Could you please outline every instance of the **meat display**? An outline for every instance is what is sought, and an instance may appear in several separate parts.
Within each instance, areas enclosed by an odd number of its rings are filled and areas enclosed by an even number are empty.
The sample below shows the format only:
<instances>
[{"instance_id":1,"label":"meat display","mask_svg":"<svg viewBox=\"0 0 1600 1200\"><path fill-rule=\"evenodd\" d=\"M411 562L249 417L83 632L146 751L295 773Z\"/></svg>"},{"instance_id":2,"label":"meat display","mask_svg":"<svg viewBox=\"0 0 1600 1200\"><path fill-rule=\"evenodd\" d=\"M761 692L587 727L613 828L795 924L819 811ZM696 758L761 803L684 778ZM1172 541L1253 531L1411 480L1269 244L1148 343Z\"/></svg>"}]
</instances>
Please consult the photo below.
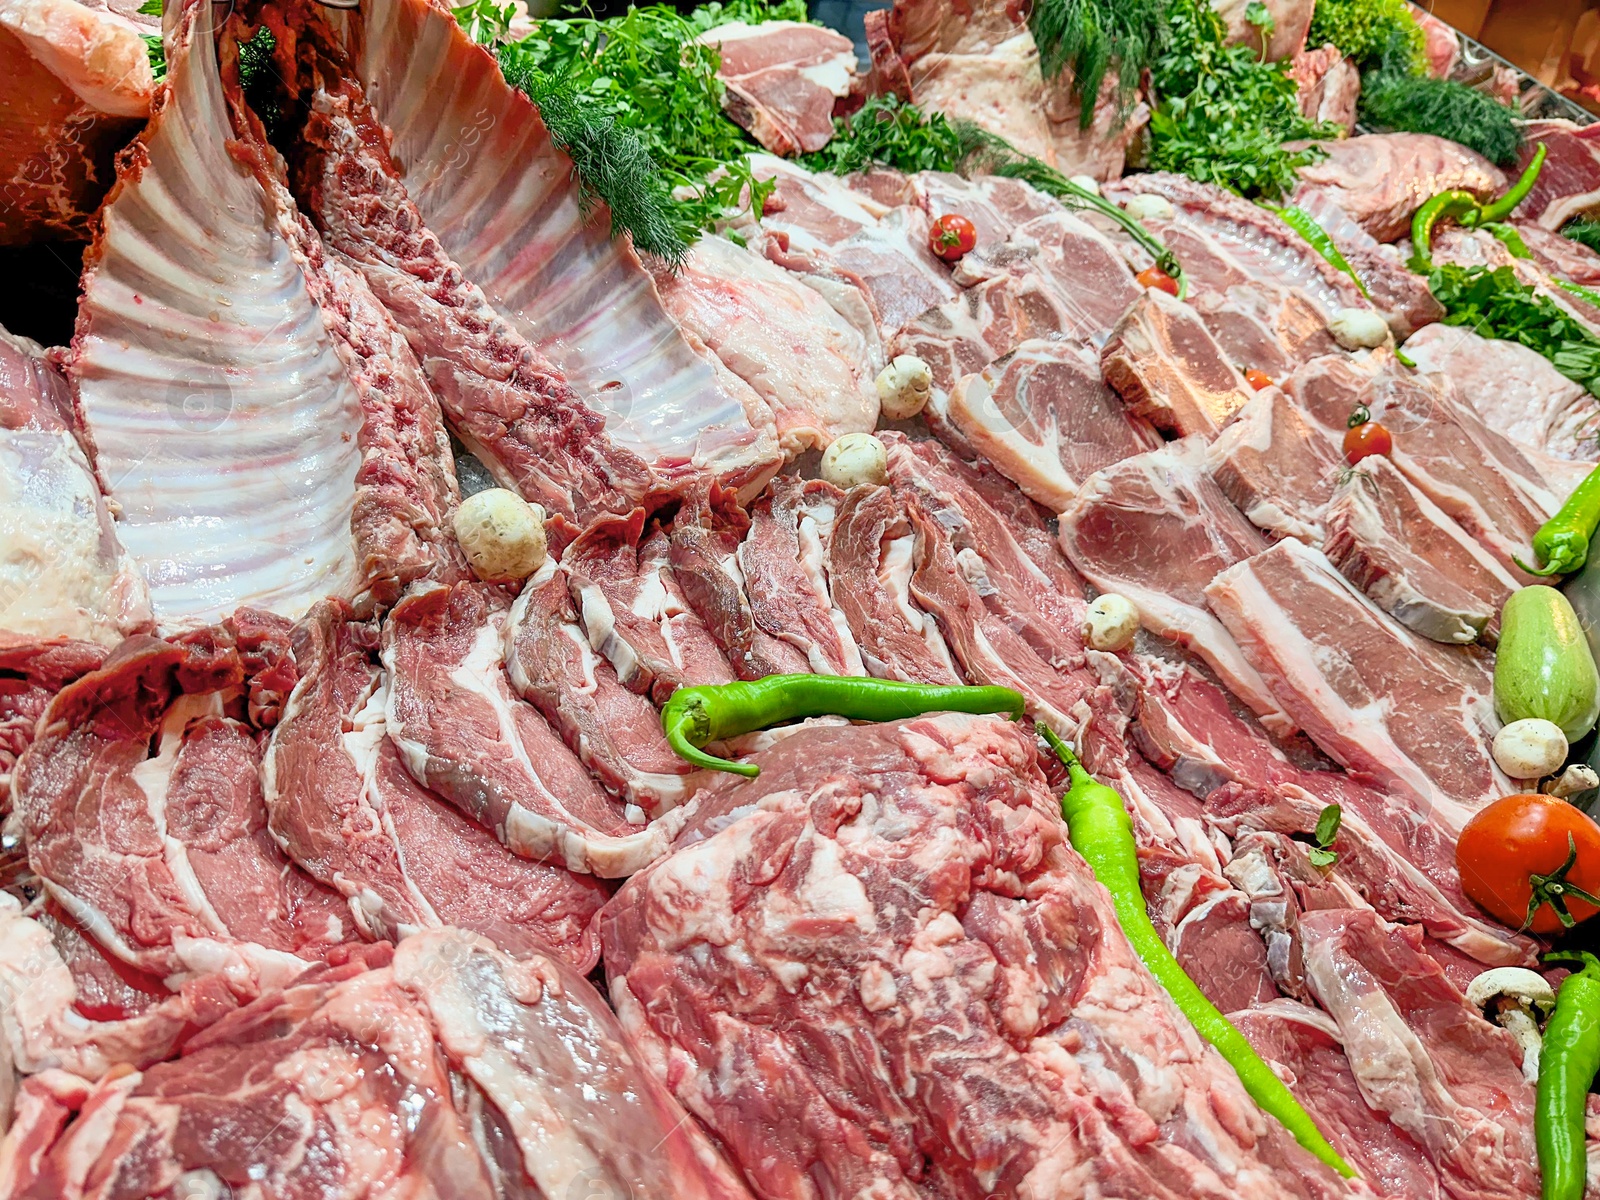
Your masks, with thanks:
<instances>
[{"instance_id":1,"label":"meat display","mask_svg":"<svg viewBox=\"0 0 1600 1200\"><path fill-rule=\"evenodd\" d=\"M1587 841L1529 867L1530 922L1498 920L1466 853L1479 815L1504 796L1555 804L1586 832L1592 713L1554 770L1516 771L1513 595L1541 598L1552 528L1586 521L1587 471L1600 457L1600 255L1566 224L1600 197L1591 126L1528 122L1547 165L1510 216L1511 166L1437 135L1370 126L1371 54L1323 43L1312 0L1051 4L901 0L866 17L867 68L846 37L767 2L571 18L425 0L169 0L160 40L135 18L62 0L0 2L0 101L21 86L58 174L0 221L0 241L88 239L76 324L55 348L0 332L0 1200L1198 1200L1534 1200L1552 1177L1540 1071L1572 1070L1542 996L1575 967L1547 951L1590 948ZM1458 44L1432 17L1416 33L1415 86L1442 82ZM1278 123L1258 146L1229 80L1241 77ZM1202 86L1175 94L1185 37L1200 38ZM1552 893L1579 919L1571 933L1532 923ZM1600 1164L1594 1117L1570 1149Z\"/></svg>"}]
</instances>

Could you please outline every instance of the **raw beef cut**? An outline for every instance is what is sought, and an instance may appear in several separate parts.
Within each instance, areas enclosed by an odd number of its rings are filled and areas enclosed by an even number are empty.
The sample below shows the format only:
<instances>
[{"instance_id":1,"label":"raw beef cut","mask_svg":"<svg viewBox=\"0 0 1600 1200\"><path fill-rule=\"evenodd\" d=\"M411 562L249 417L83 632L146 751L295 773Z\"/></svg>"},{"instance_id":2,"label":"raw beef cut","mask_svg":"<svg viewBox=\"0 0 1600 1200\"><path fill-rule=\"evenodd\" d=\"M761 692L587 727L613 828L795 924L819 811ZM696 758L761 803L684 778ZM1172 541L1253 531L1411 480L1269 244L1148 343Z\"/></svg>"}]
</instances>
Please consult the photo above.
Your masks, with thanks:
<instances>
[{"instance_id":1,"label":"raw beef cut","mask_svg":"<svg viewBox=\"0 0 1600 1200\"><path fill-rule=\"evenodd\" d=\"M1322 310L1304 293L1265 281L1248 281L1228 284L1220 290L1199 286L1190 303L1233 365L1241 371L1257 369L1275 381L1286 378L1300 363L1338 350Z\"/></svg>"},{"instance_id":2,"label":"raw beef cut","mask_svg":"<svg viewBox=\"0 0 1600 1200\"><path fill-rule=\"evenodd\" d=\"M1491 428L1529 448L1559 457L1593 461L1600 458L1600 402L1580 385L1566 378L1542 355L1515 342L1483 338L1469 328L1439 325L1422 331L1406 341L1405 352L1423 373L1445 376Z\"/></svg>"},{"instance_id":3,"label":"raw beef cut","mask_svg":"<svg viewBox=\"0 0 1600 1200\"><path fill-rule=\"evenodd\" d=\"M1324 509L1333 496L1336 483L1347 465L1320 430L1312 429L1284 391L1274 387L1257 393L1207 449L1207 468L1219 488L1252 523L1273 538L1294 537L1316 547L1322 543Z\"/></svg>"},{"instance_id":4,"label":"raw beef cut","mask_svg":"<svg viewBox=\"0 0 1600 1200\"><path fill-rule=\"evenodd\" d=\"M1038 246L1035 258L1038 270L1052 285L1073 319L1058 330L1067 337L1101 343L1141 291L1114 244L1091 224L1069 212L1055 211L1030 220L1014 229L1010 244L1019 247Z\"/></svg>"},{"instance_id":5,"label":"raw beef cut","mask_svg":"<svg viewBox=\"0 0 1600 1200\"><path fill-rule=\"evenodd\" d=\"M1049 1196L1098 1191L1153 1198L1331 1196L1344 1189L1247 1100L1231 1071L1202 1042L1132 955L1103 892L1067 847L1030 738L1018 725L998 719L947 715L881 725L799 731L762 755L759 781L718 781L672 855L629 881L601 916L613 1004L679 1098L720 1140L762 1197L844 1198L872 1190L893 1197ZM813 915L797 925L796 904Z\"/></svg>"},{"instance_id":6,"label":"raw beef cut","mask_svg":"<svg viewBox=\"0 0 1600 1200\"><path fill-rule=\"evenodd\" d=\"M0 58L7 66L0 93L0 245L20 245L43 239L87 239L93 214L113 180L113 154L133 137L149 112L154 83L143 34L159 33L159 21L68 0L12 0L0 8Z\"/></svg>"},{"instance_id":7,"label":"raw beef cut","mask_svg":"<svg viewBox=\"0 0 1600 1200\"><path fill-rule=\"evenodd\" d=\"M1101 349L1100 361L1104 378L1117 391L1131 412L1177 438L1197 433L1209 439L1226 425L1249 398L1250 386L1228 360L1199 317L1189 307L1163 291L1151 288L1134 300Z\"/></svg>"},{"instance_id":8,"label":"raw beef cut","mask_svg":"<svg viewBox=\"0 0 1600 1200\"><path fill-rule=\"evenodd\" d=\"M550 358L583 399L600 413L617 445L655 464L693 463L750 497L780 461L770 420L757 401L675 326L627 239L612 239L607 207L583 203L568 156L555 148L533 104L503 81L491 52L472 43L447 10L420 0L375 0L346 14L358 83L374 104L406 192L446 254L526 340Z\"/></svg>"},{"instance_id":9,"label":"raw beef cut","mask_svg":"<svg viewBox=\"0 0 1600 1200\"><path fill-rule=\"evenodd\" d=\"M988 460L1036 502L1055 512L1068 505L1083 479L1100 468L1159 445L1159 436L1148 422L1130 412L1102 378L1091 351L1073 342L1030 339L980 373L963 378L951 395L942 419L953 428L960 442Z\"/></svg>"},{"instance_id":10,"label":"raw beef cut","mask_svg":"<svg viewBox=\"0 0 1600 1200\"><path fill-rule=\"evenodd\" d=\"M1519 169L1526 167L1537 147L1543 145L1547 153L1546 162L1533 189L1516 211L1516 217L1534 222L1546 230L1558 230L1569 220L1600 206L1600 129L1593 125L1579 126L1565 119L1548 119L1528 123L1525 133L1526 138Z\"/></svg>"},{"instance_id":11,"label":"raw beef cut","mask_svg":"<svg viewBox=\"0 0 1600 1200\"><path fill-rule=\"evenodd\" d=\"M181 645L138 636L125 642L102 667L62 689L41 718L39 735L17 766L14 799L30 862L51 897L106 950L147 974L174 978L220 970L246 999L285 981L350 934L349 915L339 897L293 867L267 833L255 730L236 718L243 706L245 663L233 646Z\"/></svg>"},{"instance_id":12,"label":"raw beef cut","mask_svg":"<svg viewBox=\"0 0 1600 1200\"><path fill-rule=\"evenodd\" d=\"M1305 49L1293 55L1290 73L1298 88L1301 113L1314 123L1333 122L1349 133L1355 125L1360 88L1360 74L1353 61L1346 59L1338 48L1329 43L1317 49Z\"/></svg>"},{"instance_id":13,"label":"raw beef cut","mask_svg":"<svg viewBox=\"0 0 1600 1200\"><path fill-rule=\"evenodd\" d=\"M804 481L786 474L774 480L769 493L752 507L750 531L738 550L737 563L747 586L753 619L763 633L803 653L808 670L816 674L863 675L867 672L848 622L831 597L827 576L828 541L844 494L823 480Z\"/></svg>"},{"instance_id":14,"label":"raw beef cut","mask_svg":"<svg viewBox=\"0 0 1600 1200\"><path fill-rule=\"evenodd\" d=\"M1299 170L1301 183L1290 199L1296 205L1319 192L1381 242L1393 241L1409 231L1412 215L1425 201L1445 190L1466 190L1485 200L1505 191L1506 175L1482 156L1455 142L1426 133L1369 134L1320 144L1327 156Z\"/></svg>"},{"instance_id":15,"label":"raw beef cut","mask_svg":"<svg viewBox=\"0 0 1600 1200\"><path fill-rule=\"evenodd\" d=\"M1550 231L1530 222L1518 221L1514 226L1536 263L1551 274L1580 285L1592 287L1600 281L1600 255L1579 241Z\"/></svg>"},{"instance_id":16,"label":"raw beef cut","mask_svg":"<svg viewBox=\"0 0 1600 1200\"><path fill-rule=\"evenodd\" d=\"M1294 724L1229 633L1207 609L1205 588L1218 573L1264 550L1266 539L1240 514L1206 472L1204 440L1194 436L1110 466L1088 478L1060 519L1060 544L1073 565L1099 589L1124 595L1138 607L1144 628L1196 652L1274 731L1289 732Z\"/></svg>"},{"instance_id":17,"label":"raw beef cut","mask_svg":"<svg viewBox=\"0 0 1600 1200\"><path fill-rule=\"evenodd\" d=\"M830 306L821 294L790 273L724 237L707 236L695 244L682 268L658 267L653 274L664 307L683 328L693 333L733 374L749 385L773 413L780 447L790 456L811 448L823 448L844 432L870 432L878 417L878 401L872 381L881 367L863 336Z\"/></svg>"},{"instance_id":18,"label":"raw beef cut","mask_svg":"<svg viewBox=\"0 0 1600 1200\"><path fill-rule=\"evenodd\" d=\"M509 599L489 585L461 584L452 589L435 586L415 589L391 612L383 628L383 660L390 681L385 715L388 734L416 782L450 801L522 857L565 865L569 870L611 875L618 864L665 842L625 824L618 808L533 706L514 694L501 660Z\"/></svg>"},{"instance_id":19,"label":"raw beef cut","mask_svg":"<svg viewBox=\"0 0 1600 1200\"><path fill-rule=\"evenodd\" d=\"M1341 484L1324 517L1328 535L1322 548L1334 565L1382 609L1415 632L1440 643L1468 643L1492 633L1502 604L1519 585L1492 557L1402 475L1386 457L1368 458Z\"/></svg>"},{"instance_id":20,"label":"raw beef cut","mask_svg":"<svg viewBox=\"0 0 1600 1200\"><path fill-rule=\"evenodd\" d=\"M1425 44L1430 73L1433 77L1443 79L1451 77L1461 55L1460 37L1455 28L1426 8L1414 2L1408 2L1407 9L1425 35Z\"/></svg>"},{"instance_id":21,"label":"raw beef cut","mask_svg":"<svg viewBox=\"0 0 1600 1200\"><path fill-rule=\"evenodd\" d=\"M789 21L768 21L755 26L734 20L705 32L696 41L716 48L721 56L716 76L726 85L722 106L730 118L772 153L785 156L822 149L832 137L834 101L849 94L854 86L857 61L853 44L842 34L818 25Z\"/></svg>"},{"instance_id":22,"label":"raw beef cut","mask_svg":"<svg viewBox=\"0 0 1600 1200\"><path fill-rule=\"evenodd\" d=\"M308 973L284 991L228 1016L187 1042L180 1057L139 1072L109 1075L70 1103L80 1117L20 1162L9 1194L21 1200L81 1200L104 1193L93 1181L114 1180L122 1193L325 1195L334 1180L400 1194L486 1200L509 1196L574 1196L590 1192L732 1200L749 1196L736 1175L655 1080L588 982L548 956L515 962L482 939L454 929L414 936L396 948L376 947Z\"/></svg>"},{"instance_id":23,"label":"raw beef cut","mask_svg":"<svg viewBox=\"0 0 1600 1200\"><path fill-rule=\"evenodd\" d=\"M12 775L16 762L33 739L37 723L52 698L63 686L101 666L107 653L103 645L59 639L17 638L0 632L0 732L0 801L9 809Z\"/></svg>"},{"instance_id":24,"label":"raw beef cut","mask_svg":"<svg viewBox=\"0 0 1600 1200\"><path fill-rule=\"evenodd\" d=\"M366 602L435 566L455 482L436 404L418 382L408 393L403 375L383 386L357 369L351 356L355 343L387 344L393 333L372 299L339 294L350 272L317 275L316 246L292 244L284 234L295 220L228 149L233 136L218 68L209 8L189 6L168 43L170 70L159 111L126 162L89 253L70 371L93 437L100 476L112 482L121 511L117 533L150 584L155 618L163 628L204 626L249 603L293 618L328 594Z\"/></svg>"},{"instance_id":25,"label":"raw beef cut","mask_svg":"<svg viewBox=\"0 0 1600 1200\"><path fill-rule=\"evenodd\" d=\"M1454 835L1481 804L1506 793L1509 783L1490 758L1488 741L1498 727L1490 694L1491 672L1487 661L1468 648L1447 647L1418 638L1370 605L1321 553L1291 539L1223 571L1204 589L1212 608L1290 716L1325 751L1359 778L1425 806Z\"/></svg>"},{"instance_id":26,"label":"raw beef cut","mask_svg":"<svg viewBox=\"0 0 1600 1200\"><path fill-rule=\"evenodd\" d=\"M343 895L360 931L369 938L394 940L433 926L454 925L484 933L513 953L526 954L541 945L587 971L597 951L588 924L606 895L598 881L572 874L560 865L530 862L514 855L495 836L416 783L388 731L385 716L388 686L371 657L377 635L328 603L315 610L295 630L295 655L301 676L266 751L262 780L273 834L302 869Z\"/></svg>"}]
</instances>

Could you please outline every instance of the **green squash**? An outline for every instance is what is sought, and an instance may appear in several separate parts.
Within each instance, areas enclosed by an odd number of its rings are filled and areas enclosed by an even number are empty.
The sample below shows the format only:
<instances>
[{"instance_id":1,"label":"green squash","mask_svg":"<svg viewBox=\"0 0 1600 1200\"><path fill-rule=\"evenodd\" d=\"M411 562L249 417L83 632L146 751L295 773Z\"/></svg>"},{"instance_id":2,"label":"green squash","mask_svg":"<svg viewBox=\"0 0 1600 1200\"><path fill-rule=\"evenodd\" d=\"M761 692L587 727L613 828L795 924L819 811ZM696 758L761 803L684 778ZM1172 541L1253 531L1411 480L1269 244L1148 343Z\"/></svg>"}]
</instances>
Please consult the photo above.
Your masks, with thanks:
<instances>
[{"instance_id":1,"label":"green squash","mask_svg":"<svg viewBox=\"0 0 1600 1200\"><path fill-rule=\"evenodd\" d=\"M1567 598L1553 587L1537 585L1520 589L1509 598L1503 608L1493 687L1496 712L1504 723L1526 718L1541 718L1557 724L1572 743L1591 730L1600 716L1600 676L1579 620Z\"/></svg>"}]
</instances>

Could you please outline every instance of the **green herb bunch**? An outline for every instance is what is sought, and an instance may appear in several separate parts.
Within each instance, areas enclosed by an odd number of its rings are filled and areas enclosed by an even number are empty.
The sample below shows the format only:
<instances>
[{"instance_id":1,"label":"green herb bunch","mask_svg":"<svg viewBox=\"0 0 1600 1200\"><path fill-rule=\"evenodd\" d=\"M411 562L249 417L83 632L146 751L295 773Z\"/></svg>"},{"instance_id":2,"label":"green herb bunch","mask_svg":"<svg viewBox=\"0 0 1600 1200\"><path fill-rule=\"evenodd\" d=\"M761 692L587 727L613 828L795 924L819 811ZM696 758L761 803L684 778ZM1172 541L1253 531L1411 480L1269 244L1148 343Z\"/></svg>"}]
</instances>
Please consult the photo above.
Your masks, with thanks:
<instances>
[{"instance_id":1,"label":"green herb bunch","mask_svg":"<svg viewBox=\"0 0 1600 1200\"><path fill-rule=\"evenodd\" d=\"M1486 268L1447 264L1436 266L1429 274L1429 288L1447 311L1446 324L1468 327L1485 337L1517 342L1543 355L1564 375L1600 397L1600 340L1551 298L1518 280L1513 267Z\"/></svg>"},{"instance_id":2,"label":"green herb bunch","mask_svg":"<svg viewBox=\"0 0 1600 1200\"><path fill-rule=\"evenodd\" d=\"M804 156L799 161L809 169L844 175L880 164L910 173L923 170L956 171L960 165L964 151L962 140L954 124L939 112L925 112L891 94L869 97L861 109L847 118L836 118L834 138L821 150Z\"/></svg>"},{"instance_id":3,"label":"green herb bunch","mask_svg":"<svg viewBox=\"0 0 1600 1200\"><path fill-rule=\"evenodd\" d=\"M1600 222L1586 217L1580 217L1568 222L1560 231L1563 236L1600 254Z\"/></svg>"},{"instance_id":4,"label":"green herb bunch","mask_svg":"<svg viewBox=\"0 0 1600 1200\"><path fill-rule=\"evenodd\" d=\"M1427 73L1426 41L1425 34L1410 14L1406 0L1316 0L1306 44L1313 49L1331 43L1364 70L1378 68L1392 53L1391 48L1398 39L1406 73L1420 76Z\"/></svg>"},{"instance_id":5,"label":"green herb bunch","mask_svg":"<svg viewBox=\"0 0 1600 1200\"><path fill-rule=\"evenodd\" d=\"M165 78L167 71L167 64L165 59L163 38L161 34L140 34L145 43L149 62L154 80L158 83ZM142 15L153 16L159 18L163 15L162 0L145 0L136 11Z\"/></svg>"},{"instance_id":6,"label":"green herb bunch","mask_svg":"<svg viewBox=\"0 0 1600 1200\"><path fill-rule=\"evenodd\" d=\"M1453 140L1474 150L1503 167L1516 164L1524 138L1511 109L1486 93L1454 80L1437 79L1415 72L1407 38L1397 29L1374 66L1363 75L1359 112L1363 121L1370 126L1398 131L1431 134Z\"/></svg>"},{"instance_id":7,"label":"green herb bunch","mask_svg":"<svg viewBox=\"0 0 1600 1200\"><path fill-rule=\"evenodd\" d=\"M1137 97L1142 73L1156 61L1168 0L1035 0L1029 15L1029 26L1040 53L1040 65L1046 79L1053 79L1070 66L1073 91L1081 105L1080 128L1087 129L1092 122L1095 104L1108 71L1116 70L1118 103L1125 113Z\"/></svg>"}]
</instances>

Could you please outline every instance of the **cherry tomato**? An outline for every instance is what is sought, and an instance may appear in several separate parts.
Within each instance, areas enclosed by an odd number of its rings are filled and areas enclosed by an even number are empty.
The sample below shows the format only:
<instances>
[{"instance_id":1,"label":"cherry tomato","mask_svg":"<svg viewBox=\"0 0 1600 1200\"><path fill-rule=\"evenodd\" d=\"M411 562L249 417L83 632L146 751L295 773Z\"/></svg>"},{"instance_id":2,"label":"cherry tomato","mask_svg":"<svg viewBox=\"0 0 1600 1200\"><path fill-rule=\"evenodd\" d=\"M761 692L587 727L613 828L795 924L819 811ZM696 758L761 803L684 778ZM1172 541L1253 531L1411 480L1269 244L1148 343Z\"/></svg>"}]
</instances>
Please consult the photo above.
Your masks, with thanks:
<instances>
[{"instance_id":1,"label":"cherry tomato","mask_svg":"<svg viewBox=\"0 0 1600 1200\"><path fill-rule=\"evenodd\" d=\"M929 245L934 255L946 261L955 262L976 246L976 231L972 222L963 216L947 214L939 217L932 225L929 236Z\"/></svg>"},{"instance_id":2,"label":"cherry tomato","mask_svg":"<svg viewBox=\"0 0 1600 1200\"><path fill-rule=\"evenodd\" d=\"M1180 290L1178 282L1170 275L1158 267L1153 266L1136 274L1136 281L1141 286L1147 288L1154 288L1166 292L1175 297L1179 295Z\"/></svg>"},{"instance_id":3,"label":"cherry tomato","mask_svg":"<svg viewBox=\"0 0 1600 1200\"><path fill-rule=\"evenodd\" d=\"M1590 817L1562 799L1540 794L1517 794L1497 800L1477 812L1462 829L1455 852L1464 894L1509 926L1524 928L1537 887L1541 901L1526 927L1538 935L1559 933L1565 927L1552 900L1565 905L1573 922L1586 920L1600 910L1575 893L1600 893L1600 828Z\"/></svg>"},{"instance_id":4,"label":"cherry tomato","mask_svg":"<svg viewBox=\"0 0 1600 1200\"><path fill-rule=\"evenodd\" d=\"M1259 391L1276 385L1273 379L1263 371L1256 369L1251 369L1244 372L1244 378L1254 390Z\"/></svg>"},{"instance_id":5,"label":"cherry tomato","mask_svg":"<svg viewBox=\"0 0 1600 1200\"><path fill-rule=\"evenodd\" d=\"M1343 440L1343 452L1348 463L1355 465L1365 458L1374 455L1389 456L1393 447L1393 438L1389 431L1378 422L1369 421L1348 428Z\"/></svg>"}]
</instances>

